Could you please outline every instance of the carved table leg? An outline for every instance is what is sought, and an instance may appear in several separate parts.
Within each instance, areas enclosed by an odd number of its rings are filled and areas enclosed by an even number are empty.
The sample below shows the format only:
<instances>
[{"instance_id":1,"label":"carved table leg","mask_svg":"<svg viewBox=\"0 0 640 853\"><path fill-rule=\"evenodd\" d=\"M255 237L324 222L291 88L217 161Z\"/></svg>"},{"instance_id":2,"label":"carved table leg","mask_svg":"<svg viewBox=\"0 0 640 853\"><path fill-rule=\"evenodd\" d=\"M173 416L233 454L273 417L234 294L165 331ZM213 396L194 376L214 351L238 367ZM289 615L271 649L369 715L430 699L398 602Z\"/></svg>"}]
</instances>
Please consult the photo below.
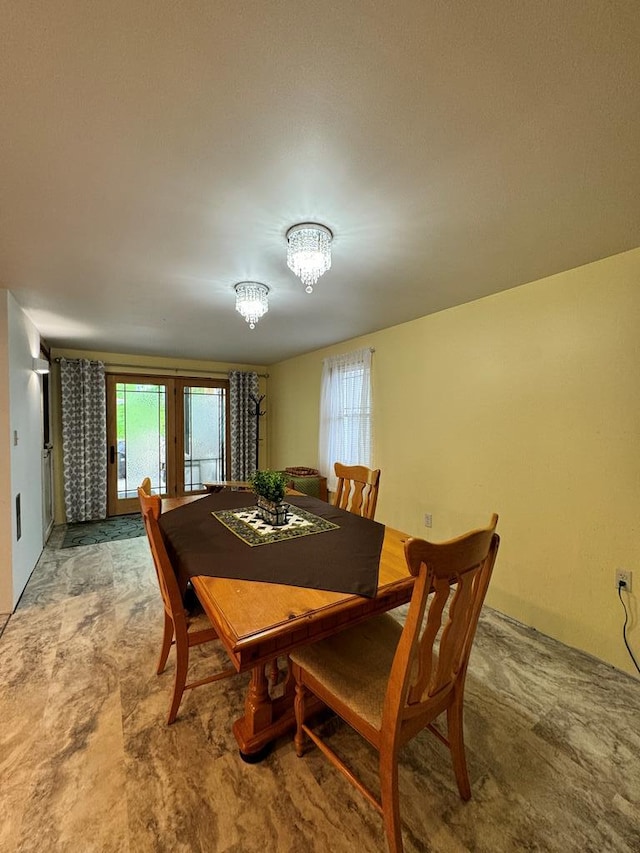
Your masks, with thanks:
<instances>
[{"instance_id":1,"label":"carved table leg","mask_svg":"<svg viewBox=\"0 0 640 853\"><path fill-rule=\"evenodd\" d=\"M243 760L250 762L259 761L267 754L270 743L261 740L260 733L269 729L272 721L273 713L272 703L269 693L269 686L265 672L265 665L261 664L253 668L244 707L244 716L234 723L233 729L240 748L240 754Z\"/></svg>"},{"instance_id":2,"label":"carved table leg","mask_svg":"<svg viewBox=\"0 0 640 853\"><path fill-rule=\"evenodd\" d=\"M245 730L252 735L270 724L272 720L272 708L268 683L265 673L264 665L259 665L253 669L247 695L245 701Z\"/></svg>"},{"instance_id":3,"label":"carved table leg","mask_svg":"<svg viewBox=\"0 0 640 853\"><path fill-rule=\"evenodd\" d=\"M278 683L280 679L280 671L278 667L278 660L275 656L271 661L269 665L269 683L271 688L275 687Z\"/></svg>"},{"instance_id":4,"label":"carved table leg","mask_svg":"<svg viewBox=\"0 0 640 853\"><path fill-rule=\"evenodd\" d=\"M292 676L290 664L285 683L283 695L275 699L271 698L264 663L253 668L244 708L244 716L234 722L233 731L240 749L240 757L249 764L261 761L268 754L275 739L284 735L295 728L294 698L295 694L295 681ZM322 707L319 701L309 693L307 705L307 709L310 714Z\"/></svg>"}]
</instances>

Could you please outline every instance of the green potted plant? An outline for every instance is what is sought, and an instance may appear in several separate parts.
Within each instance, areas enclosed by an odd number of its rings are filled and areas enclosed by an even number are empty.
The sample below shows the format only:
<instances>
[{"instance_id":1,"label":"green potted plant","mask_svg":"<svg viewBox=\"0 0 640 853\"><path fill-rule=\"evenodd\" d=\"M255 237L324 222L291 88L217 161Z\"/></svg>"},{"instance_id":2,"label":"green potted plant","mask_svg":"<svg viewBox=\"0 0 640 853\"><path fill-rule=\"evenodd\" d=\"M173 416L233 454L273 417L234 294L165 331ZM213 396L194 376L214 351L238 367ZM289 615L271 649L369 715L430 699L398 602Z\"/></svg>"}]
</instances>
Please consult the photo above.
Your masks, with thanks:
<instances>
[{"instance_id":1,"label":"green potted plant","mask_svg":"<svg viewBox=\"0 0 640 853\"><path fill-rule=\"evenodd\" d=\"M257 497L257 504L260 516L266 522L276 526L284 525L287 521L286 508L283 499L288 479L283 472L271 470L255 471L250 480L251 486Z\"/></svg>"}]
</instances>

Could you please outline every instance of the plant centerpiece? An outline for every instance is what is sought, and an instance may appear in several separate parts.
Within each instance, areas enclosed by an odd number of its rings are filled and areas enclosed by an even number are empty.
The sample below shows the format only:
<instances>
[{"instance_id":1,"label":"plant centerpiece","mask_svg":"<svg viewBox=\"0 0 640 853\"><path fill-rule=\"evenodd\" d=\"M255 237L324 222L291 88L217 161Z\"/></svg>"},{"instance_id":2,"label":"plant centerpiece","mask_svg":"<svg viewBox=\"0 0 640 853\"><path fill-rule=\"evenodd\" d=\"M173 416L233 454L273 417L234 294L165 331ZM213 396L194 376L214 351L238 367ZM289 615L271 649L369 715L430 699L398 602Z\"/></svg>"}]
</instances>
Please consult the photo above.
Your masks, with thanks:
<instances>
[{"instance_id":1,"label":"plant centerpiece","mask_svg":"<svg viewBox=\"0 0 640 853\"><path fill-rule=\"evenodd\" d=\"M252 488L257 497L257 504L260 516L264 521L275 526L280 526L287 522L286 505L283 501L285 490L288 480L285 474L278 471L266 470L264 471L255 471L250 480Z\"/></svg>"}]
</instances>

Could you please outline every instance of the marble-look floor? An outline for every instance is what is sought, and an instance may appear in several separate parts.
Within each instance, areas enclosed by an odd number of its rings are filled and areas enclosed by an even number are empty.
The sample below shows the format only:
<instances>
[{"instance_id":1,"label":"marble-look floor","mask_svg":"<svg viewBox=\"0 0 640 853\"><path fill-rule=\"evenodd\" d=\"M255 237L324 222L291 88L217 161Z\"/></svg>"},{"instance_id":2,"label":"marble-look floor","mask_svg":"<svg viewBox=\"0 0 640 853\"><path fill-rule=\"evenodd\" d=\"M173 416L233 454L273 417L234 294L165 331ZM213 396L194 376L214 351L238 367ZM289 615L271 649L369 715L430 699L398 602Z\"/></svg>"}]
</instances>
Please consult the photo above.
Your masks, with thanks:
<instances>
[{"instance_id":1,"label":"marble-look floor","mask_svg":"<svg viewBox=\"0 0 640 853\"><path fill-rule=\"evenodd\" d=\"M17 609L0 636L0 849L3 853L65 851L260 853L348 853L386 850L381 821L364 799L312 748L299 760L288 737L281 740L263 764L247 765L239 759L230 724L241 714L246 675L187 692L176 724L165 726L173 674L172 662L163 676L154 675L161 633L161 603L145 538L63 550L47 546ZM446 750L426 732L403 749L400 776L404 840L406 851L557 851L565 852L640 851L640 682L485 608L471 660L466 696L466 734L473 798L466 804L459 799ZM375 786L376 754L342 723L327 723L333 745ZM196 668L205 672L213 656L222 661L225 654L211 646L194 649Z\"/></svg>"}]
</instances>

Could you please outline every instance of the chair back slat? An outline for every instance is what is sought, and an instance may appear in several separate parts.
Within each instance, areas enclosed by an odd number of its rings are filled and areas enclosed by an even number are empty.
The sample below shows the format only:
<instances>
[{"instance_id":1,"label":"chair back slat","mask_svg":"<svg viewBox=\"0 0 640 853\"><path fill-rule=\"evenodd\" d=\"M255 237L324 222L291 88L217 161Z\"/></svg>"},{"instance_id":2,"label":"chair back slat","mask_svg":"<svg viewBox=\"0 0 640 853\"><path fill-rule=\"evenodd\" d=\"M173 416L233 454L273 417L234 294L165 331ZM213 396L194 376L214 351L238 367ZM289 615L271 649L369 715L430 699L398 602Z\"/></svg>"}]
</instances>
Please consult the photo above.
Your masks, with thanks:
<instances>
[{"instance_id":1,"label":"chair back slat","mask_svg":"<svg viewBox=\"0 0 640 853\"><path fill-rule=\"evenodd\" d=\"M432 673L437 666L437 654L434 668L434 651L433 646L441 626L442 614L448 600L450 588L448 583L436 583L434 597L430 604L427 622L421 641L421 650L417 660L418 667L417 676L409 691L408 701L412 703L418 701L431 681Z\"/></svg>"},{"instance_id":2,"label":"chair back slat","mask_svg":"<svg viewBox=\"0 0 640 853\"><path fill-rule=\"evenodd\" d=\"M361 465L348 466L336 461L334 468L338 481L333 505L345 510L369 519L373 519L375 515L379 485L380 469L373 470Z\"/></svg>"},{"instance_id":3,"label":"chair back slat","mask_svg":"<svg viewBox=\"0 0 640 853\"><path fill-rule=\"evenodd\" d=\"M427 694L431 697L452 685L461 665L466 636L471 617L471 610L473 602L473 590L475 575L480 567L476 567L458 577L449 608L448 619L442 630L438 652L438 664L427 688ZM428 614L431 615L431 607Z\"/></svg>"}]
</instances>

